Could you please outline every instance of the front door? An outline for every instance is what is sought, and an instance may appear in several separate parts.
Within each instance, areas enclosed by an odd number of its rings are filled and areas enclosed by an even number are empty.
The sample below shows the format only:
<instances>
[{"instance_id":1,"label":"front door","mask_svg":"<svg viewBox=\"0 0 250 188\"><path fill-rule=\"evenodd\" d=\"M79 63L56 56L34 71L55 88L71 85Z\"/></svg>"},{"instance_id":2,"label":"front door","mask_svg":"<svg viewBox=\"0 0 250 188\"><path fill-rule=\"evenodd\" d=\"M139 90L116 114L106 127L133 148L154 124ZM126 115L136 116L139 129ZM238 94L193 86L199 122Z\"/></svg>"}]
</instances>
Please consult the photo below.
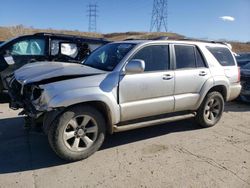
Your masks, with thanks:
<instances>
[{"instance_id":1,"label":"front door","mask_svg":"<svg viewBox=\"0 0 250 188\"><path fill-rule=\"evenodd\" d=\"M121 76L119 86L119 101L121 112L121 121L125 121L130 120L157 115L163 114L168 112L172 112L174 108L174 72L170 69L169 46L167 45L153 45L142 48L130 59L140 59L145 61L145 71L142 73L133 74L129 74Z\"/></svg>"}]
</instances>

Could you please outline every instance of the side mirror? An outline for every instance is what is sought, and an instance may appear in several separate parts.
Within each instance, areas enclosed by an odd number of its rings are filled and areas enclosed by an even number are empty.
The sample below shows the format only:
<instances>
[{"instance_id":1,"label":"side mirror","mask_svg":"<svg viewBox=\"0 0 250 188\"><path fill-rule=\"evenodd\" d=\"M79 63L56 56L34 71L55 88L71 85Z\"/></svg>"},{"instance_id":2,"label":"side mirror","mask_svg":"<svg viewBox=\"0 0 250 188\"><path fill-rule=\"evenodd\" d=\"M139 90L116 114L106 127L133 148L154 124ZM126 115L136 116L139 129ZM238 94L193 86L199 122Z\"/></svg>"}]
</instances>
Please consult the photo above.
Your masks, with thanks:
<instances>
[{"instance_id":1,"label":"side mirror","mask_svg":"<svg viewBox=\"0 0 250 188\"><path fill-rule=\"evenodd\" d=\"M59 54L71 57L71 58L75 58L78 54L78 49L77 44L73 43L67 43L63 42L59 44Z\"/></svg>"},{"instance_id":2,"label":"side mirror","mask_svg":"<svg viewBox=\"0 0 250 188\"><path fill-rule=\"evenodd\" d=\"M125 73L128 74L140 73L144 72L145 68L145 64L144 60L136 59L132 59L134 60L129 61L126 66L125 69Z\"/></svg>"}]
</instances>

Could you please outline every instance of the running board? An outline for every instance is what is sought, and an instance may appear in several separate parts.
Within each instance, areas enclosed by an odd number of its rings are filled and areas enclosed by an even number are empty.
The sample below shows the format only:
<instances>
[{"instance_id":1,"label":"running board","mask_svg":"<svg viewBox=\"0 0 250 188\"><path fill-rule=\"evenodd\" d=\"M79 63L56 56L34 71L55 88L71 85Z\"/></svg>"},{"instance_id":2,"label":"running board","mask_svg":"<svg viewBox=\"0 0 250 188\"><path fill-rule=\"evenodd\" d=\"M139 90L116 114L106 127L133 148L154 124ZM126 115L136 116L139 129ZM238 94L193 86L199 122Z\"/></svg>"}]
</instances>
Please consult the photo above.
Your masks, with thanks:
<instances>
[{"instance_id":1,"label":"running board","mask_svg":"<svg viewBox=\"0 0 250 188\"><path fill-rule=\"evenodd\" d=\"M194 113L187 114L183 115L176 116L164 118L153 120L141 122L128 124L126 125L119 126L115 125L113 127L113 132L121 132L136 129L147 127L164 123L172 122L181 120L195 117L196 115L195 111Z\"/></svg>"}]
</instances>

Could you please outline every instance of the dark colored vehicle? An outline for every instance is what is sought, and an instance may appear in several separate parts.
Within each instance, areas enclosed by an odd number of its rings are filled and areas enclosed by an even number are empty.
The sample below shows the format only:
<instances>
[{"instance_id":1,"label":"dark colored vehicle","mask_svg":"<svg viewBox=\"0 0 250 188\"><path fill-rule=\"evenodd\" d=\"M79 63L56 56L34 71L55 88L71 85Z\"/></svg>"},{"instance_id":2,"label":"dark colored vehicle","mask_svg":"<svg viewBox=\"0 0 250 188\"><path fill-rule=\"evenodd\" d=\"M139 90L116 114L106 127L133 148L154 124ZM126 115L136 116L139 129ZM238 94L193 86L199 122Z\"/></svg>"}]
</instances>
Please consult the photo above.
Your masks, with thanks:
<instances>
[{"instance_id":1,"label":"dark colored vehicle","mask_svg":"<svg viewBox=\"0 0 250 188\"><path fill-rule=\"evenodd\" d=\"M0 45L0 93L1 93L8 88L3 81L5 77L9 75L19 68L26 64L41 61L54 61L65 62L78 63L82 62L89 53L100 46L104 44L108 43L108 41L101 38L94 38L82 37L70 35L59 34L45 33L38 33L33 35L27 35L18 37L2 43Z\"/></svg>"},{"instance_id":2,"label":"dark colored vehicle","mask_svg":"<svg viewBox=\"0 0 250 188\"><path fill-rule=\"evenodd\" d=\"M246 102L250 102L250 63L246 64L246 65L241 67L241 80L242 88L241 93L239 98L243 101Z\"/></svg>"},{"instance_id":3,"label":"dark colored vehicle","mask_svg":"<svg viewBox=\"0 0 250 188\"><path fill-rule=\"evenodd\" d=\"M236 59L239 66L242 67L247 64L250 63L250 53L248 52L244 53L241 53L237 54Z\"/></svg>"},{"instance_id":4,"label":"dark colored vehicle","mask_svg":"<svg viewBox=\"0 0 250 188\"><path fill-rule=\"evenodd\" d=\"M0 41L0 44L4 43L4 41Z\"/></svg>"},{"instance_id":5,"label":"dark colored vehicle","mask_svg":"<svg viewBox=\"0 0 250 188\"><path fill-rule=\"evenodd\" d=\"M241 80L242 88L240 96L239 95L238 99L245 102L250 102L250 53L248 52L244 52L246 53L239 53L235 56L239 67L240 67L241 73Z\"/></svg>"}]
</instances>

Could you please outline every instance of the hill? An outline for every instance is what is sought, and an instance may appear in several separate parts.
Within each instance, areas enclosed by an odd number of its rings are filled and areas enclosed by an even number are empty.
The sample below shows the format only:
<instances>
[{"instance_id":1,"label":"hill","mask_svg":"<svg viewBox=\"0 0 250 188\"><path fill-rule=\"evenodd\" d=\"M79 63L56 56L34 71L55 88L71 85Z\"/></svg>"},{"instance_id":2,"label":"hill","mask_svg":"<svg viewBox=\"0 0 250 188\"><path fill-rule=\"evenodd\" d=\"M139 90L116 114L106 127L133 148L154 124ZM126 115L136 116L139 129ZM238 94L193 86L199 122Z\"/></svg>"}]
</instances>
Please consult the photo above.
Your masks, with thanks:
<instances>
[{"instance_id":1,"label":"hill","mask_svg":"<svg viewBox=\"0 0 250 188\"><path fill-rule=\"evenodd\" d=\"M81 32L76 30L76 31L63 30L43 29L37 29L30 27L25 27L22 25L16 25L18 26L8 27L0 27L0 41L4 41L14 37L27 34L31 34L39 32L42 32L57 33L75 35L89 37L101 38L105 38L109 40L114 41L130 39L153 39L159 37L165 36L170 38L171 39L181 39L185 38L185 36L178 34L174 33L158 32L160 33L155 32L151 33L152 32L135 32L113 33L105 34L97 33ZM234 51L237 52L250 52L250 43L237 42L233 41L225 41L228 42L232 45Z\"/></svg>"}]
</instances>

